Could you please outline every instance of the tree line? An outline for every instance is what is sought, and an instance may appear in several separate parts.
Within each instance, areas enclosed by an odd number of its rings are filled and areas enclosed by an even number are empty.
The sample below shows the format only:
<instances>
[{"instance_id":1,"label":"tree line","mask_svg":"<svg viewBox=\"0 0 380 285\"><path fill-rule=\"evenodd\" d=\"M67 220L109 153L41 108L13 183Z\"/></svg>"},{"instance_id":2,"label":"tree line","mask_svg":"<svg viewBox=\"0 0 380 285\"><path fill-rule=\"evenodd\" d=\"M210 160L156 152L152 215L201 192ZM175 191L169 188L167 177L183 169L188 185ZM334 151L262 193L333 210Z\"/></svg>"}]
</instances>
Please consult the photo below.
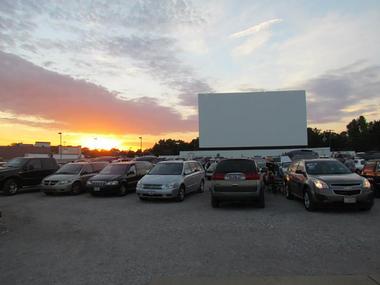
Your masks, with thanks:
<instances>
[{"instance_id":1,"label":"tree line","mask_svg":"<svg viewBox=\"0 0 380 285\"><path fill-rule=\"evenodd\" d=\"M331 147L331 151L336 151L353 150L358 152L361 151L380 151L380 120L376 121L376 120L368 122L364 116L357 117L359 118L354 119L346 126L346 130L339 133L329 130L323 130L316 128L307 128L308 143L308 147L312 148L319 147ZM125 151L117 149L105 150L91 150L87 148L82 148L82 153L86 156L90 157L105 156L120 156L133 157L143 155L178 155L180 151L194 151L199 149L199 138L196 138L189 142L186 142L182 140L168 139L161 139L152 146L154 147L141 151Z\"/></svg>"}]
</instances>

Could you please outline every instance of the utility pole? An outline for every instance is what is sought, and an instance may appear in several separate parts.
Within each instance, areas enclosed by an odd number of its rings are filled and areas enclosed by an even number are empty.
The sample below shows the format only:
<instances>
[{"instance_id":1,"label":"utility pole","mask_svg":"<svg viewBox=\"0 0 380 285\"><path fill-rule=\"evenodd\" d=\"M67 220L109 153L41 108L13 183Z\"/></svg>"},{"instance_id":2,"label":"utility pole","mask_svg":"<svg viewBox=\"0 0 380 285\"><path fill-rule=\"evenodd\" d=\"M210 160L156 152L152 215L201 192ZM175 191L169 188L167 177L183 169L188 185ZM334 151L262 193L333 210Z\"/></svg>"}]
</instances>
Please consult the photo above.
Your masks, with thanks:
<instances>
[{"instance_id":1,"label":"utility pole","mask_svg":"<svg viewBox=\"0 0 380 285\"><path fill-rule=\"evenodd\" d=\"M57 133L60 135L60 143L59 150L60 160L62 160L62 132Z\"/></svg>"}]
</instances>

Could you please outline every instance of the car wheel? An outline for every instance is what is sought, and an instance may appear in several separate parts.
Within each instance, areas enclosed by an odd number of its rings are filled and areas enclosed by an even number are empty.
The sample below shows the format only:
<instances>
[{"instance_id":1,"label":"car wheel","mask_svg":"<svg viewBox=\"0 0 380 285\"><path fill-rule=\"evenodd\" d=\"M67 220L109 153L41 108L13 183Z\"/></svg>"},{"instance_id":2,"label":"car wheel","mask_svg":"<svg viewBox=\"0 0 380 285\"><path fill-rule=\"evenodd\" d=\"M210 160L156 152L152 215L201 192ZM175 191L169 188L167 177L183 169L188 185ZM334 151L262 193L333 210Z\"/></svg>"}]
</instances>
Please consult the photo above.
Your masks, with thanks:
<instances>
[{"instance_id":1,"label":"car wheel","mask_svg":"<svg viewBox=\"0 0 380 285\"><path fill-rule=\"evenodd\" d=\"M220 207L220 203L218 199L212 196L211 197L211 206L214 208L218 208Z\"/></svg>"},{"instance_id":2,"label":"car wheel","mask_svg":"<svg viewBox=\"0 0 380 285\"><path fill-rule=\"evenodd\" d=\"M127 193L127 188L125 184L121 184L119 191L119 196L125 196Z\"/></svg>"},{"instance_id":3,"label":"car wheel","mask_svg":"<svg viewBox=\"0 0 380 285\"><path fill-rule=\"evenodd\" d=\"M6 195L14 195L19 191L19 187L20 187L18 182L14 179L9 179L7 180L6 180L3 186L3 190Z\"/></svg>"},{"instance_id":4,"label":"car wheel","mask_svg":"<svg viewBox=\"0 0 380 285\"><path fill-rule=\"evenodd\" d=\"M71 191L71 194L76 195L80 194L82 191L82 187L80 182L76 182L74 183L73 183Z\"/></svg>"},{"instance_id":5,"label":"car wheel","mask_svg":"<svg viewBox=\"0 0 380 285\"><path fill-rule=\"evenodd\" d=\"M203 193L205 191L204 186L205 188L205 183L203 179L202 178L198 191L199 193Z\"/></svg>"},{"instance_id":6,"label":"car wheel","mask_svg":"<svg viewBox=\"0 0 380 285\"><path fill-rule=\"evenodd\" d=\"M182 185L178 191L176 199L177 202L181 202L184 201L185 197L185 187Z\"/></svg>"},{"instance_id":7,"label":"car wheel","mask_svg":"<svg viewBox=\"0 0 380 285\"><path fill-rule=\"evenodd\" d=\"M284 189L285 193L285 197L289 200L292 200L294 198L293 194L292 194L288 184L286 183L285 182Z\"/></svg>"},{"instance_id":8,"label":"car wheel","mask_svg":"<svg viewBox=\"0 0 380 285\"><path fill-rule=\"evenodd\" d=\"M316 208L316 204L312 197L312 196L309 190L305 190L304 193L304 199L303 197L304 205L305 209L309 211L315 211L317 207Z\"/></svg>"},{"instance_id":9,"label":"car wheel","mask_svg":"<svg viewBox=\"0 0 380 285\"><path fill-rule=\"evenodd\" d=\"M260 208L265 208L265 197L263 189L261 189L261 190L257 206Z\"/></svg>"}]
</instances>

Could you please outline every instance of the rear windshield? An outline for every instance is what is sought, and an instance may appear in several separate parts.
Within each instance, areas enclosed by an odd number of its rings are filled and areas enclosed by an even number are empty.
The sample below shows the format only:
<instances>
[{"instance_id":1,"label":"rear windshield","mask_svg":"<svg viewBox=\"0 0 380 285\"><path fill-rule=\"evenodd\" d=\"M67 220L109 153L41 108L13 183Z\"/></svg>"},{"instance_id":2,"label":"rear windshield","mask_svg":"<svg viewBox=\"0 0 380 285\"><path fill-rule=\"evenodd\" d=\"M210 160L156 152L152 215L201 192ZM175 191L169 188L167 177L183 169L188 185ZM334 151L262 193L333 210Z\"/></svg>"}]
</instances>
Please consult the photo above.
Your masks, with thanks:
<instances>
[{"instance_id":1,"label":"rear windshield","mask_svg":"<svg viewBox=\"0 0 380 285\"><path fill-rule=\"evenodd\" d=\"M215 172L225 173L238 172L246 173L251 172L257 172L256 167L254 162L250 160L238 159L231 159L229 160L224 160L218 163Z\"/></svg>"}]
</instances>

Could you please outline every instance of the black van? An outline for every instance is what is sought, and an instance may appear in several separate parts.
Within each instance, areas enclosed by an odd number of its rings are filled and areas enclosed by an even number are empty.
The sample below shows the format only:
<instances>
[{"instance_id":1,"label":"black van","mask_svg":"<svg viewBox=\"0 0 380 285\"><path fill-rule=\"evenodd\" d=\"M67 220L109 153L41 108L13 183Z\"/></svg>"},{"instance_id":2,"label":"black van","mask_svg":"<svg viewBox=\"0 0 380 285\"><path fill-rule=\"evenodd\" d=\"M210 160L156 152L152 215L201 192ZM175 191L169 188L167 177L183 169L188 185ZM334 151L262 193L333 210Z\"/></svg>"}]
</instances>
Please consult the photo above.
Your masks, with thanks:
<instances>
[{"instance_id":1,"label":"black van","mask_svg":"<svg viewBox=\"0 0 380 285\"><path fill-rule=\"evenodd\" d=\"M5 166L0 167L0 190L9 195L13 195L23 189L34 188L40 184L43 178L55 172L59 167L55 159L53 158L33 158L19 157L11 160L4 165Z\"/></svg>"}]
</instances>

